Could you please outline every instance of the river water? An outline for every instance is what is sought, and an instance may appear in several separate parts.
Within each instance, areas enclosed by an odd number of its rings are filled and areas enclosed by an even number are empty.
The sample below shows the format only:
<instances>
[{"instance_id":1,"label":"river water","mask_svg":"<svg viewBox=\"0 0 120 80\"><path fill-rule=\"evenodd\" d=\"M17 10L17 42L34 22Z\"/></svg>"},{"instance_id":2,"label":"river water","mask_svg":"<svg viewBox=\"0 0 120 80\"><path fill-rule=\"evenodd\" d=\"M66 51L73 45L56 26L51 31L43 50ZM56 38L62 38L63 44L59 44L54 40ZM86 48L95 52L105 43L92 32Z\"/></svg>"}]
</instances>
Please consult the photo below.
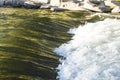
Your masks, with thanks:
<instances>
[{"instance_id":1,"label":"river water","mask_svg":"<svg viewBox=\"0 0 120 80\"><path fill-rule=\"evenodd\" d=\"M56 80L57 72L56 67L58 66L59 62L59 56L57 55L53 52L55 48L59 46L63 43L64 43L70 39L71 35L67 34L67 31L72 27L77 27L78 24L83 23L84 20L81 17L87 13L82 14L79 12L76 13L72 12L71 13L67 12L52 12L48 10L41 10L37 9L37 10L32 9L8 8L0 8L0 80ZM77 20L78 18L78 22Z\"/></svg>"},{"instance_id":2,"label":"river water","mask_svg":"<svg viewBox=\"0 0 120 80\"><path fill-rule=\"evenodd\" d=\"M120 78L119 71L120 67L119 60L120 62L119 51L119 47L120 47L119 43L120 21L115 19L109 19L102 21L98 22L96 21L103 20L103 17L99 16L101 18L95 17L94 16L92 20L91 18L85 16L90 14L89 12L71 11L73 12L68 11L64 12L52 12L48 10L40 10L16 8L15 9L11 8L0 8L0 80L56 80L56 78L62 80L119 80ZM81 23L82 27L78 27ZM91 22L91 21L96 23L88 23ZM68 33L66 32L70 29Z\"/></svg>"},{"instance_id":3,"label":"river water","mask_svg":"<svg viewBox=\"0 0 120 80\"><path fill-rule=\"evenodd\" d=\"M48 17L47 11L41 10L31 10L21 9L5 8L1 8L0 11L1 11L0 14L0 80L56 80L56 68L59 62L58 61L58 56L56 56L53 52L54 48L60 44L66 41L70 36L67 34L65 34L68 28L64 26L68 24L61 24L61 19L59 20L55 19L57 18L52 19Z\"/></svg>"},{"instance_id":4,"label":"river water","mask_svg":"<svg viewBox=\"0 0 120 80\"><path fill-rule=\"evenodd\" d=\"M120 20L116 19L104 19L106 20L96 22L94 23L88 23L77 28L71 29L69 31L70 34L73 34L73 36L71 40L66 43L63 44L59 47L54 50L57 54L62 56L65 57L60 59L61 65L60 63L57 69L58 69L58 77L56 77L60 80L120 80Z\"/></svg>"}]
</instances>

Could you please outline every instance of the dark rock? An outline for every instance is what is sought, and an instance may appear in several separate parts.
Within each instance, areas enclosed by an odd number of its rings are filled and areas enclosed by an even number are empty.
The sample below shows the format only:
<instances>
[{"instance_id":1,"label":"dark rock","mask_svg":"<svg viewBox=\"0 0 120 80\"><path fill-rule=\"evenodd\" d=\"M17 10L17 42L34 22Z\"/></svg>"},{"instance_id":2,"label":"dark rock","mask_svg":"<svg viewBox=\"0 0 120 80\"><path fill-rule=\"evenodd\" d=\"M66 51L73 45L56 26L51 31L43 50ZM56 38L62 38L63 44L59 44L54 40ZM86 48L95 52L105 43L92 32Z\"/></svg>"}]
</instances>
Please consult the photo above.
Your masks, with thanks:
<instances>
[{"instance_id":1,"label":"dark rock","mask_svg":"<svg viewBox=\"0 0 120 80\"><path fill-rule=\"evenodd\" d=\"M26 0L12 0L12 6L15 7L22 7L24 3Z\"/></svg>"},{"instance_id":2,"label":"dark rock","mask_svg":"<svg viewBox=\"0 0 120 80\"><path fill-rule=\"evenodd\" d=\"M12 0L4 0L4 5L12 5Z\"/></svg>"},{"instance_id":3,"label":"dark rock","mask_svg":"<svg viewBox=\"0 0 120 80\"><path fill-rule=\"evenodd\" d=\"M111 10L109 6L106 6L104 1L101 1L99 7L102 11L103 12L111 12Z\"/></svg>"},{"instance_id":4,"label":"dark rock","mask_svg":"<svg viewBox=\"0 0 120 80\"><path fill-rule=\"evenodd\" d=\"M100 4L100 0L90 0L90 2L96 4Z\"/></svg>"},{"instance_id":5,"label":"dark rock","mask_svg":"<svg viewBox=\"0 0 120 80\"><path fill-rule=\"evenodd\" d=\"M0 0L0 6L2 7L6 6L4 7L8 6L15 7L19 7L32 8L39 8L41 4L40 3L38 0Z\"/></svg>"},{"instance_id":6,"label":"dark rock","mask_svg":"<svg viewBox=\"0 0 120 80\"><path fill-rule=\"evenodd\" d=\"M111 10L109 6L104 6L106 7L99 7L102 11L103 12L111 12Z\"/></svg>"}]
</instances>

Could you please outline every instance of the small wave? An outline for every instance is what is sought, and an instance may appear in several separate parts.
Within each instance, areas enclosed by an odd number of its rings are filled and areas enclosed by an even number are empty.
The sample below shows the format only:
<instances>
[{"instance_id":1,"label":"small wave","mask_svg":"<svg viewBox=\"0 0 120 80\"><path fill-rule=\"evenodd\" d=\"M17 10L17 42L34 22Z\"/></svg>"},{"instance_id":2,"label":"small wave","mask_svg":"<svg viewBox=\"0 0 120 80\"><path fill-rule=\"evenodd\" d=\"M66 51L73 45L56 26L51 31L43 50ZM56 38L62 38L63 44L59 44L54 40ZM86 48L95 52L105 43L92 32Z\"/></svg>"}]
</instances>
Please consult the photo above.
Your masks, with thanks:
<instances>
[{"instance_id":1,"label":"small wave","mask_svg":"<svg viewBox=\"0 0 120 80\"><path fill-rule=\"evenodd\" d=\"M64 59L60 59L61 64L57 67L58 71L58 77L56 77L60 80L120 80L120 20L114 19L105 19L104 21L100 21L95 23L88 23L81 27L81 26L75 29L70 29L69 33L74 34L74 35L70 41L61 45L61 46L55 49L54 52L59 55L65 57Z\"/></svg>"}]
</instances>

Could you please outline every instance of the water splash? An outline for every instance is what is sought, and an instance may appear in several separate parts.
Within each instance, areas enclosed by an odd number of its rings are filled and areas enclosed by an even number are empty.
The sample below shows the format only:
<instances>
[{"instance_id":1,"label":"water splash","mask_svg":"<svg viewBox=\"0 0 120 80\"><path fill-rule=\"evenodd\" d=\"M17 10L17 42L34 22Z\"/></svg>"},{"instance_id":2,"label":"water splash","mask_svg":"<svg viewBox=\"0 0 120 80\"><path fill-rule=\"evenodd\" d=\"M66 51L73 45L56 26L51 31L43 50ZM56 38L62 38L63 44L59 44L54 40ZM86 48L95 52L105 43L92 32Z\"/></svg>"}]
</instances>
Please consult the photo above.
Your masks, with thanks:
<instances>
[{"instance_id":1,"label":"water splash","mask_svg":"<svg viewBox=\"0 0 120 80\"><path fill-rule=\"evenodd\" d=\"M57 69L58 69L58 77L56 77L60 80L119 80L120 78L120 39L120 20L112 19L105 19L107 20L97 22L95 23L87 23L86 25L82 26L79 27L75 29L72 29L68 32L73 34L75 34L74 35L70 41L61 45L60 47L55 49L54 51L55 53L64 57L65 57L64 59L60 59L61 65L60 63Z\"/></svg>"}]
</instances>

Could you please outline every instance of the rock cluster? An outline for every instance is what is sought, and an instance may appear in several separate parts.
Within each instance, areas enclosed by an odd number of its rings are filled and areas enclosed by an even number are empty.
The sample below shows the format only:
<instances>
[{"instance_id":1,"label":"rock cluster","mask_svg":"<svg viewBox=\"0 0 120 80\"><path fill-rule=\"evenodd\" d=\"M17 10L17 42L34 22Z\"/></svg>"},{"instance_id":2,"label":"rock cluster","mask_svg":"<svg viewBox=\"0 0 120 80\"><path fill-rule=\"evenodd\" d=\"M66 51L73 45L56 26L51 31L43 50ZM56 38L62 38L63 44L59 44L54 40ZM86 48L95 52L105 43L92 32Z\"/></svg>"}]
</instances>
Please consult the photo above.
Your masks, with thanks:
<instances>
[{"instance_id":1,"label":"rock cluster","mask_svg":"<svg viewBox=\"0 0 120 80\"><path fill-rule=\"evenodd\" d=\"M57 6L59 8L54 7L56 8L52 9L53 11L54 9L57 10L65 9L72 10L88 10L98 12L107 12L116 13L120 13L120 3L113 0L79 0L67 1L63 1L63 2L59 0L56 0L56 3L55 0L51 0L51 2L54 2L50 5L55 6Z\"/></svg>"},{"instance_id":2,"label":"rock cluster","mask_svg":"<svg viewBox=\"0 0 120 80\"><path fill-rule=\"evenodd\" d=\"M120 3L113 0L114 1L110 0L90 0L89 2L93 3L93 4L98 6L99 8L99 10L100 8L102 12L107 12L116 13L120 13Z\"/></svg>"},{"instance_id":3,"label":"rock cluster","mask_svg":"<svg viewBox=\"0 0 120 80\"><path fill-rule=\"evenodd\" d=\"M58 10L66 9L71 10L87 10L99 12L107 12L116 13L120 13L120 3L113 0L0 0L0 6L4 7L8 6L17 7L34 8L51 8L53 10L55 9Z\"/></svg>"}]
</instances>

